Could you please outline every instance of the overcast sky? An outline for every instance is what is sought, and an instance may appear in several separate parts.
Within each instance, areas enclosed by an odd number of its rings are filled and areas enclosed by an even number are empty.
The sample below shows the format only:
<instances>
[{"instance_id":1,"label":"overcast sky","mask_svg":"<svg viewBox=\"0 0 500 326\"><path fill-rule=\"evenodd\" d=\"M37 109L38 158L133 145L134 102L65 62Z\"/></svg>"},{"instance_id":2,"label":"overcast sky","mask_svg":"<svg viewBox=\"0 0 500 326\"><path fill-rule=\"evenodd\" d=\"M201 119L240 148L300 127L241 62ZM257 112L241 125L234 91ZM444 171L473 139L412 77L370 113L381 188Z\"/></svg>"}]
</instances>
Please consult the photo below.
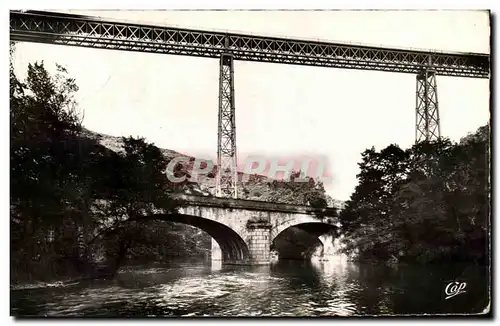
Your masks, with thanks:
<instances>
[{"instance_id":1,"label":"overcast sky","mask_svg":"<svg viewBox=\"0 0 500 326\"><path fill-rule=\"evenodd\" d=\"M413 144L415 135L415 75L407 74L285 65L236 61L235 66L235 94L238 156L243 159L248 154L289 155L315 154L328 157L333 182L325 185L328 193L337 199L347 200L357 184L356 176L362 150L375 146L378 150L394 142L405 148ZM120 51L99 50L73 47L22 43L16 47L15 67L19 76L24 77L28 63L43 60L49 70L53 71L56 63L65 66L80 88L76 99L85 113L84 126L93 131L118 136L141 136L161 147L176 150L187 154L215 159L217 144L218 76L218 60L214 59ZM424 12L362 11L285 12L281 11L228 12L163 11L80 11L75 13L187 27L237 31L259 34L363 43L399 47L421 48L452 51L489 53L489 20L487 12L443 11ZM456 140L489 121L489 80L437 76L442 135Z\"/></svg>"}]
</instances>

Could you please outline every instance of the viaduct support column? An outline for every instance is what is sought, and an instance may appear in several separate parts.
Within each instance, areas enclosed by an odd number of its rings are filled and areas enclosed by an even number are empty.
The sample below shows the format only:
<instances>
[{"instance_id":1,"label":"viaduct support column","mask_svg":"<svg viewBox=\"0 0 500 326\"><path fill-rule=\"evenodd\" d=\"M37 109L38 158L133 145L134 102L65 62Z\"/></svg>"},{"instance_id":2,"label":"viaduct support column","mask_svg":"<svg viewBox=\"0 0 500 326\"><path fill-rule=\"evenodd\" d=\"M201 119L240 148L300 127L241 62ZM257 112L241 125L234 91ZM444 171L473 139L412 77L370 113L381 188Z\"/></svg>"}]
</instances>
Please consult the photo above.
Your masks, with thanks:
<instances>
[{"instance_id":1,"label":"viaduct support column","mask_svg":"<svg viewBox=\"0 0 500 326\"><path fill-rule=\"evenodd\" d=\"M248 222L247 226L248 234L247 242L248 244L250 256L251 261L249 262L253 265L266 265L270 264L271 224L268 222L258 221L260 222Z\"/></svg>"},{"instance_id":2,"label":"viaduct support column","mask_svg":"<svg viewBox=\"0 0 500 326\"><path fill-rule=\"evenodd\" d=\"M237 198L237 168L236 141L235 114L234 83L234 68L232 55L223 53L220 59L219 101L218 122L217 166L218 166L216 181L216 196L220 197Z\"/></svg>"},{"instance_id":3,"label":"viaduct support column","mask_svg":"<svg viewBox=\"0 0 500 326\"><path fill-rule=\"evenodd\" d=\"M416 102L416 127L415 142L417 143L423 141L431 141L439 139L440 135L440 123L438 105L437 88L435 72L428 70L423 70L417 75Z\"/></svg>"}]
</instances>

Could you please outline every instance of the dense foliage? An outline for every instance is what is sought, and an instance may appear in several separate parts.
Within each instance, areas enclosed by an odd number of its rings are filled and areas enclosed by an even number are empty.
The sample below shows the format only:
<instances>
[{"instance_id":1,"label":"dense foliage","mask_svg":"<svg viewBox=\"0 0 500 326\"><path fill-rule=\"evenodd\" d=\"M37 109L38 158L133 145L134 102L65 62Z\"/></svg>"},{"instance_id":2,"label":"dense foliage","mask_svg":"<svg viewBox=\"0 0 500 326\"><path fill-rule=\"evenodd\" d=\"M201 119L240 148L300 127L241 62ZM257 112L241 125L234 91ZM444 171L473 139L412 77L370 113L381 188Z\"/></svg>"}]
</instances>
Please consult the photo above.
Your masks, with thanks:
<instances>
[{"instance_id":1,"label":"dense foliage","mask_svg":"<svg viewBox=\"0 0 500 326\"><path fill-rule=\"evenodd\" d=\"M108 261L121 262L125 256L134 256L133 246L138 256L141 247L161 248L154 256L160 260L180 254L204 256L206 251L198 244L206 238L199 236L199 230L187 226L161 221L150 221L143 218L156 209L175 211L175 202L169 199L169 194L185 184L173 185L169 183L164 172L167 161L158 148L142 139L123 138L122 152L116 153L100 145L98 140L82 136L81 119L73 96L78 89L74 80L68 77L65 69L58 65L56 75L51 75L41 63L29 64L26 80L20 82L10 65L10 101L11 141L10 169L11 177L10 197L11 205L11 274L14 281L93 273L97 267L95 263L103 260L109 266L108 273L120 266Z\"/></svg>"},{"instance_id":2,"label":"dense foliage","mask_svg":"<svg viewBox=\"0 0 500 326\"><path fill-rule=\"evenodd\" d=\"M489 125L485 125L456 144L444 138L438 141L418 143L406 151L393 144L377 152L374 148L363 152L358 177L359 183L340 215L347 241L347 252L363 260L384 261L390 263L402 262L471 261L485 261L487 254L490 192L489 173Z\"/></svg>"}]
</instances>

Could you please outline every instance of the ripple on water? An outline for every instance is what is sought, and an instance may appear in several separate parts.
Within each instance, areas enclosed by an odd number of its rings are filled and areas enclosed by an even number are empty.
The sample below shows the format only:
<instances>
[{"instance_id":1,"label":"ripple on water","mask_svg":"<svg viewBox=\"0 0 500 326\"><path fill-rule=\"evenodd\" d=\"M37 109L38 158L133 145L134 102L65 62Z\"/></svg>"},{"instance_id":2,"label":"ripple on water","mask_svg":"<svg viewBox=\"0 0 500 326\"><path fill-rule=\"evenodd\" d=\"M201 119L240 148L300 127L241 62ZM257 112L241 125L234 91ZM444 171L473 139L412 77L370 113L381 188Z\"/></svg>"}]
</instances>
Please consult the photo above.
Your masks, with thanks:
<instances>
[{"instance_id":1,"label":"ripple on water","mask_svg":"<svg viewBox=\"0 0 500 326\"><path fill-rule=\"evenodd\" d=\"M230 292L220 287L220 283L212 278L185 278L169 284L163 284L156 286L157 296L154 300L155 304L160 307L165 307L173 309L180 308L184 308L199 301L205 301L218 298L230 294Z\"/></svg>"},{"instance_id":2,"label":"ripple on water","mask_svg":"<svg viewBox=\"0 0 500 326\"><path fill-rule=\"evenodd\" d=\"M380 273L369 266L364 269L342 268L332 268L326 271L305 267L301 265L285 264L265 271L259 271L244 269L224 269L213 271L206 267L154 268L124 271L114 280L83 281L76 283L55 282L38 284L11 291L11 314L18 316L44 315L50 316L184 316L348 316L369 313L394 314L396 307L400 310L395 313L406 313L402 309L408 308L415 312L419 302L403 294L411 289L411 293L417 293L413 282L405 282L399 273L386 280L378 278ZM426 297L421 299L427 310L429 294L425 294ZM482 300L479 293L475 299ZM435 306L443 305L440 300ZM418 278L423 273L418 272Z\"/></svg>"},{"instance_id":3,"label":"ripple on water","mask_svg":"<svg viewBox=\"0 0 500 326\"><path fill-rule=\"evenodd\" d=\"M61 316L104 315L111 310L118 314L128 314L135 309L139 311L147 308L149 312L142 315L160 315L197 316L207 315L232 316L296 316L329 315L349 315L353 313L355 306L347 304L340 299L335 294L329 293L335 298L330 300L320 300L325 294L316 293L306 284L291 284L295 282L289 278L262 273L248 272L230 272L196 276L189 276L173 279L169 279L164 283L151 285L145 288L144 283L138 288L126 284L118 283L113 285L106 283L104 287L100 284L76 291L55 295L52 301L44 305L45 315L52 316ZM166 269L150 269L133 273L142 278L161 272L165 273Z\"/></svg>"},{"instance_id":4,"label":"ripple on water","mask_svg":"<svg viewBox=\"0 0 500 326\"><path fill-rule=\"evenodd\" d=\"M11 290L29 290L47 288L52 288L67 287L75 285L80 283L77 281L69 281L65 282L61 281L57 281L55 282L40 282L32 284L19 284L13 285L11 286Z\"/></svg>"}]
</instances>

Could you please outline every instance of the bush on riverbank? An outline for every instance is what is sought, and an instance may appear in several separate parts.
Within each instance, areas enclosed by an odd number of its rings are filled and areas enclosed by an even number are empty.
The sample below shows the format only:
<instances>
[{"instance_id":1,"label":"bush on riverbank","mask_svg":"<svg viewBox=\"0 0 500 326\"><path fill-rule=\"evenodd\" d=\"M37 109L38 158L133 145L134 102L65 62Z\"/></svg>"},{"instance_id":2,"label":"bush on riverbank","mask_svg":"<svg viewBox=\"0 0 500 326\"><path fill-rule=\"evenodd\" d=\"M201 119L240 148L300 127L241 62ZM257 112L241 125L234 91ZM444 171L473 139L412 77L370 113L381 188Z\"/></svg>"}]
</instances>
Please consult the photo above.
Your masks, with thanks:
<instances>
[{"instance_id":1,"label":"bush on riverbank","mask_svg":"<svg viewBox=\"0 0 500 326\"><path fill-rule=\"evenodd\" d=\"M378 152L373 148L363 152L358 177L359 183L340 215L346 237L347 253L354 254L361 260L382 261L392 264L400 262L431 262L464 261L485 262L487 255L490 192L489 175L489 124L478 129L475 133L463 138L459 143L453 143L445 138L435 142L423 142L404 150L395 145L391 145Z\"/></svg>"}]
</instances>

